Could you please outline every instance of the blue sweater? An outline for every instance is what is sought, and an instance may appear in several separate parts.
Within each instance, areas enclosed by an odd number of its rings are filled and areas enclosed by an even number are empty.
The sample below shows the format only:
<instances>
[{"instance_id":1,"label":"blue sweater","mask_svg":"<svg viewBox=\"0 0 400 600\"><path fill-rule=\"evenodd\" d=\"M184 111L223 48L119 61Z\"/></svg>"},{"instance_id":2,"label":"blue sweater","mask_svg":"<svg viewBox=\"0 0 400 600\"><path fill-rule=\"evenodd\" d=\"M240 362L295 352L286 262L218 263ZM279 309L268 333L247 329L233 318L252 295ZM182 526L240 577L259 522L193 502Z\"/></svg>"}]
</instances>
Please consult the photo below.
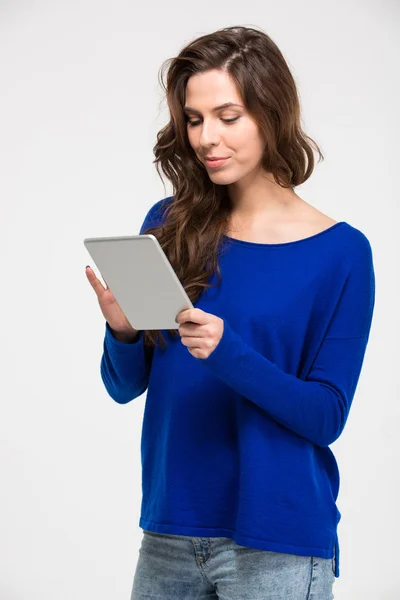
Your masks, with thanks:
<instances>
[{"instance_id":1,"label":"blue sweater","mask_svg":"<svg viewBox=\"0 0 400 600\"><path fill-rule=\"evenodd\" d=\"M369 336L375 300L375 279L371 247L366 235L343 220L321 232L301 240L276 244L253 243L224 236L218 258L222 277L222 285L204 291L194 306L225 320L220 342L207 359L194 358L180 340L163 331L168 347L144 348L142 331L134 344L116 341L106 321L100 376L110 397L124 405L147 391L141 442L142 476L142 502L139 526L147 531L192 536L229 537L242 546L297 555L335 558L335 576L339 578L339 547L337 529L341 514L336 505L340 479L337 463L329 445L339 438L345 426L360 375ZM156 202L147 214L139 233L162 222L164 209L173 196ZM217 283L216 273L208 282Z\"/></svg>"}]
</instances>

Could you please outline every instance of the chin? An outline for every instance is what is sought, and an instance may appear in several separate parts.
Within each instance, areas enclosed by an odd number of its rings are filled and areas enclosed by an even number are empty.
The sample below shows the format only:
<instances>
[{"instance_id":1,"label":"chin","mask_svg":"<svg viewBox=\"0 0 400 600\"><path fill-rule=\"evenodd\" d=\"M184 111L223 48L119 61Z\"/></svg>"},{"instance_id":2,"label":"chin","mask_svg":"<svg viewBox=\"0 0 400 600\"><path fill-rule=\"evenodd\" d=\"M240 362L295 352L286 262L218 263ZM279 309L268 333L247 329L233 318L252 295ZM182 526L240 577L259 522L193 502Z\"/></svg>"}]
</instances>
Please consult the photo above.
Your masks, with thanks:
<instances>
[{"instance_id":1,"label":"chin","mask_svg":"<svg viewBox=\"0 0 400 600\"><path fill-rule=\"evenodd\" d=\"M230 173L225 173L219 172L221 173L214 172L216 173L209 173L209 176L211 180L218 184L224 185L228 185L237 182L239 178L237 175Z\"/></svg>"}]
</instances>

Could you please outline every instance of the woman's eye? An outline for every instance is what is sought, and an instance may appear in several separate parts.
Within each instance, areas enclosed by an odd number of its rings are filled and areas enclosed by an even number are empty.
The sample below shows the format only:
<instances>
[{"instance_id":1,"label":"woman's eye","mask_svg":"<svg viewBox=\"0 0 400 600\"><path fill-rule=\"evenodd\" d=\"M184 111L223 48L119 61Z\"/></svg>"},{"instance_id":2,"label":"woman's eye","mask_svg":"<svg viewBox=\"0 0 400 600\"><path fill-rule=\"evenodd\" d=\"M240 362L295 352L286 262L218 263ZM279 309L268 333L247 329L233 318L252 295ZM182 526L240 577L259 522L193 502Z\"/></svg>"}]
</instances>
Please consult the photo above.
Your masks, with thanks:
<instances>
[{"instance_id":1,"label":"woman's eye","mask_svg":"<svg viewBox=\"0 0 400 600\"><path fill-rule=\"evenodd\" d=\"M238 115L237 117L230 119L220 119L224 122L227 123L231 123L236 121L240 118ZM201 121L199 120L195 121L191 121L189 118L187 121L187 124L191 126L195 126L199 124Z\"/></svg>"}]
</instances>

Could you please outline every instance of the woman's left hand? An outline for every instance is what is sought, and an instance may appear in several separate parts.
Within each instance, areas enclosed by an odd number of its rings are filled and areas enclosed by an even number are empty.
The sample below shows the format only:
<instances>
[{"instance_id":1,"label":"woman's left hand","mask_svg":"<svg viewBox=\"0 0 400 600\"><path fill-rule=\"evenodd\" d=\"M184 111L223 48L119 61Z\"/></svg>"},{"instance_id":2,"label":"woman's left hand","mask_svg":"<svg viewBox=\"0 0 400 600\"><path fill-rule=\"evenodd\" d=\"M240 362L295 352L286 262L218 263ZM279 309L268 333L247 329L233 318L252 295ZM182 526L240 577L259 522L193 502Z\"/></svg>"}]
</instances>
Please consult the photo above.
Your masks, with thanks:
<instances>
[{"instance_id":1,"label":"woman's left hand","mask_svg":"<svg viewBox=\"0 0 400 600\"><path fill-rule=\"evenodd\" d=\"M224 327L224 322L221 318L197 308L190 308L180 312L176 318L177 323L180 323L178 328L182 344L188 347L189 352L196 358L205 359L212 353L222 338Z\"/></svg>"}]
</instances>

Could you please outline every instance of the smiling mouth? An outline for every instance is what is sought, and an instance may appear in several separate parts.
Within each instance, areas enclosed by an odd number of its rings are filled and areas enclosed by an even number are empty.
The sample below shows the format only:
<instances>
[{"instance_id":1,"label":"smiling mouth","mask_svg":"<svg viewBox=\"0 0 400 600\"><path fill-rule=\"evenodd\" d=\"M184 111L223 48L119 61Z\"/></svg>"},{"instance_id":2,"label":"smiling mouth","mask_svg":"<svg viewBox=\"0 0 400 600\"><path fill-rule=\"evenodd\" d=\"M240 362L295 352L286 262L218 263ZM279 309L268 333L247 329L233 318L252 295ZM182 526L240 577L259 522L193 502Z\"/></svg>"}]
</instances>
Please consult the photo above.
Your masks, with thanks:
<instances>
[{"instance_id":1,"label":"smiling mouth","mask_svg":"<svg viewBox=\"0 0 400 600\"><path fill-rule=\"evenodd\" d=\"M209 167L218 167L224 165L230 157L226 157L228 158L220 159L212 159L214 160L205 159L206 165Z\"/></svg>"}]
</instances>

